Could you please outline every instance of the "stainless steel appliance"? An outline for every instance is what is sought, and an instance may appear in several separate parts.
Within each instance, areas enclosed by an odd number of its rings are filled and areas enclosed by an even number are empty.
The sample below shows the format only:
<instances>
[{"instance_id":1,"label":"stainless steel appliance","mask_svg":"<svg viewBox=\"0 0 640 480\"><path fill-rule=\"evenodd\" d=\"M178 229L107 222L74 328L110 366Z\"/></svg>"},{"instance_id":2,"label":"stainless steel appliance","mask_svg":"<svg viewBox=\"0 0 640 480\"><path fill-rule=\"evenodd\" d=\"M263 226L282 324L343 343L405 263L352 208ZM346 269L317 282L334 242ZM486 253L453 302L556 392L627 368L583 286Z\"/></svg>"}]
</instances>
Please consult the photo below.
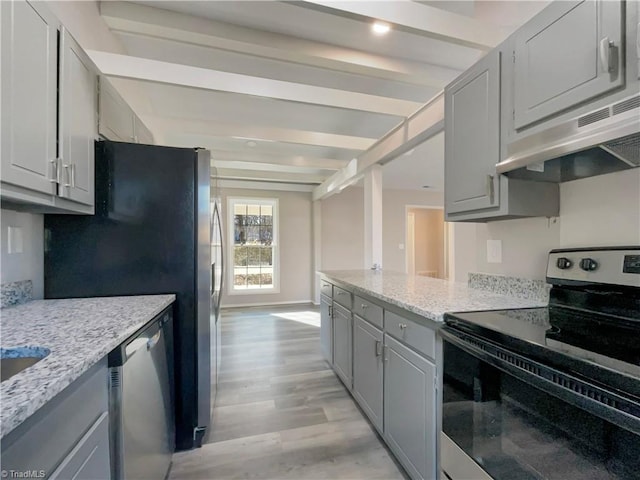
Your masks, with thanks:
<instances>
[{"instance_id":1,"label":"stainless steel appliance","mask_svg":"<svg viewBox=\"0 0 640 480\"><path fill-rule=\"evenodd\" d=\"M548 308L523 309L447 314L442 330L444 370L441 455L443 471L452 479L473 478L516 479L640 479L640 313L640 247L605 248L552 250L548 257L547 280L552 286Z\"/></svg>"},{"instance_id":2,"label":"stainless steel appliance","mask_svg":"<svg viewBox=\"0 0 640 480\"><path fill-rule=\"evenodd\" d=\"M168 472L175 443L173 388L173 322L170 308L163 312L109 355L109 395L110 449L112 456L112 480L137 479L163 479Z\"/></svg>"},{"instance_id":3,"label":"stainless steel appliance","mask_svg":"<svg viewBox=\"0 0 640 480\"><path fill-rule=\"evenodd\" d=\"M224 277L222 270L222 236L219 209L212 208L211 201L219 195L212 185L209 151L199 149L176 148L105 141L96 142L96 212L95 216L45 215L45 298L56 298L175 293L174 328L175 350L175 425L177 449L188 449L202 445L210 425L216 379L215 362L217 356L215 336L220 297L220 279ZM218 239L215 249L211 242L215 234Z\"/></svg>"}]
</instances>

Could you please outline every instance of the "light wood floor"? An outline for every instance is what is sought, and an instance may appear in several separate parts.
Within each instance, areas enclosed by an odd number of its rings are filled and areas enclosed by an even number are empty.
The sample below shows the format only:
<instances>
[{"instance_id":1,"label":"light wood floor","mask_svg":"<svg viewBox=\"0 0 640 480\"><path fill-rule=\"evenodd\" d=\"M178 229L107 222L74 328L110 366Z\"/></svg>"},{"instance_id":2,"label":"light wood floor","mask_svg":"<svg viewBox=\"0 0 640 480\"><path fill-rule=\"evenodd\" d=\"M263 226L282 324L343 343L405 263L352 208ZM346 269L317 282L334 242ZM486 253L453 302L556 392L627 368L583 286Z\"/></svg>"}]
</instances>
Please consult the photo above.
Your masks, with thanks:
<instances>
[{"instance_id":1,"label":"light wood floor","mask_svg":"<svg viewBox=\"0 0 640 480\"><path fill-rule=\"evenodd\" d=\"M402 479L407 478L358 408L345 388L321 356L319 338L319 311L313 305L264 309L226 310L222 317L222 366L212 429L208 444L199 449L174 454L170 479Z\"/></svg>"}]
</instances>

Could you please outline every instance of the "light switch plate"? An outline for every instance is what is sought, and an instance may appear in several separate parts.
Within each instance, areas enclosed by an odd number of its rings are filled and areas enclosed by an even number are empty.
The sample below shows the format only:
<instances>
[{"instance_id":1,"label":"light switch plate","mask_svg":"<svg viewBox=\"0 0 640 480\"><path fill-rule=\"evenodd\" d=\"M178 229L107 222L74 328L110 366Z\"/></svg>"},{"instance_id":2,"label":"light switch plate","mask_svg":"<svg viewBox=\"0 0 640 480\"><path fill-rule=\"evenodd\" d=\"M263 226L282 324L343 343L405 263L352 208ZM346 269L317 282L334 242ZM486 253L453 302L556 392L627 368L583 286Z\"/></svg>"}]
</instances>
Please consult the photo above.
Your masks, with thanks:
<instances>
[{"instance_id":1,"label":"light switch plate","mask_svg":"<svg viewBox=\"0 0 640 480\"><path fill-rule=\"evenodd\" d=\"M487 240L487 263L502 263L502 240Z\"/></svg>"},{"instance_id":2,"label":"light switch plate","mask_svg":"<svg viewBox=\"0 0 640 480\"><path fill-rule=\"evenodd\" d=\"M404 250L405 246L403 243L400 243L398 246L399 250Z\"/></svg>"},{"instance_id":3,"label":"light switch plate","mask_svg":"<svg viewBox=\"0 0 640 480\"><path fill-rule=\"evenodd\" d=\"M8 253L13 254L24 253L24 248L23 231L22 227L10 226L8 228Z\"/></svg>"}]
</instances>

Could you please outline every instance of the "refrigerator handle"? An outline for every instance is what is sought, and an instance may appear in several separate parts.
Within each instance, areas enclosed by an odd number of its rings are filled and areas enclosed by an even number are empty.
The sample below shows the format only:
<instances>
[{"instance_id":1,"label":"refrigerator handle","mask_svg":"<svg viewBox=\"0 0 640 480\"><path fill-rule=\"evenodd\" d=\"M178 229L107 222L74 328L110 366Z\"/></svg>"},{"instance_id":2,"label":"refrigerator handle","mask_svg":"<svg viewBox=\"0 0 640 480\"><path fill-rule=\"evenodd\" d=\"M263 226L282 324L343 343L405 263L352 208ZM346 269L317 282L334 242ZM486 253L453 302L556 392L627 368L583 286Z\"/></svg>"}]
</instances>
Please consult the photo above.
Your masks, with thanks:
<instances>
[{"instance_id":1,"label":"refrigerator handle","mask_svg":"<svg viewBox=\"0 0 640 480\"><path fill-rule=\"evenodd\" d=\"M220 239L220 243L221 247L220 252L221 277L220 282L220 297L218 300L218 311L220 308L221 299L223 292L224 283L225 275L225 250L224 248L225 244L225 240L223 234L222 224L219 210L217 204L216 205L215 211L218 218L218 224Z\"/></svg>"}]
</instances>

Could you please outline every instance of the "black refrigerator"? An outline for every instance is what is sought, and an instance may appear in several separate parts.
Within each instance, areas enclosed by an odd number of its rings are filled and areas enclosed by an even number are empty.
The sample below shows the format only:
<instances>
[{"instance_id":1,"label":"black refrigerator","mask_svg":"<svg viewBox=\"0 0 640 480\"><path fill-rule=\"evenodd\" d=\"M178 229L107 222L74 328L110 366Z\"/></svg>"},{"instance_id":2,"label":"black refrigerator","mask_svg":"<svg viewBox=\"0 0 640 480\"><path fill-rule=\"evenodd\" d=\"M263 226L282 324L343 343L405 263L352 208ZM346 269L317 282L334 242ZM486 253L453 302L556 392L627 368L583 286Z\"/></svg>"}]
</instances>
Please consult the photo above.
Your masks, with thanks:
<instances>
[{"instance_id":1,"label":"black refrigerator","mask_svg":"<svg viewBox=\"0 0 640 480\"><path fill-rule=\"evenodd\" d=\"M224 277L222 259L222 227L215 183L211 182L210 154L207 150L165 147L107 141L98 141L96 145L95 171L96 211L94 216L45 215L45 298L62 298L175 293L177 298L174 308L174 353L176 448L182 450L200 446L207 435L210 426L217 379L218 361L220 296Z\"/></svg>"}]
</instances>

